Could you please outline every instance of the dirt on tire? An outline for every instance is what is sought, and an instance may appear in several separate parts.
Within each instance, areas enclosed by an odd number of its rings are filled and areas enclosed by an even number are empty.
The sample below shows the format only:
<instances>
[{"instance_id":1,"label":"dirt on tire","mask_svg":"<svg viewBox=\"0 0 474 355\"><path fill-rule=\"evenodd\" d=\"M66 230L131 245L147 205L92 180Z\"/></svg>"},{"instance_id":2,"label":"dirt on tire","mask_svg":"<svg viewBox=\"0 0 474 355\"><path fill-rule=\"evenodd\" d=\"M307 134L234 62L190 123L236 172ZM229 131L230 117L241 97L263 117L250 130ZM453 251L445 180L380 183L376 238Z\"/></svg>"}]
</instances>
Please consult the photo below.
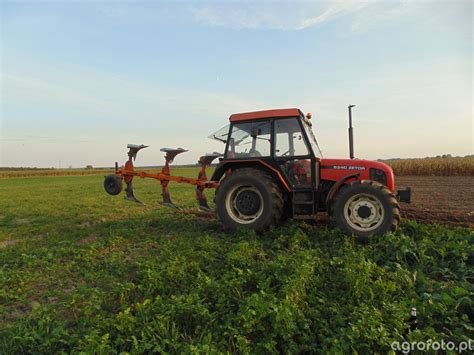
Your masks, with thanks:
<instances>
[{"instance_id":1,"label":"dirt on tire","mask_svg":"<svg viewBox=\"0 0 474 355\"><path fill-rule=\"evenodd\" d=\"M453 226L458 226L474 228L474 177L470 176L396 176L396 189L400 189L410 185L412 189L412 199L411 204L401 203L401 210L402 218L415 220L424 223L435 223Z\"/></svg>"}]
</instances>

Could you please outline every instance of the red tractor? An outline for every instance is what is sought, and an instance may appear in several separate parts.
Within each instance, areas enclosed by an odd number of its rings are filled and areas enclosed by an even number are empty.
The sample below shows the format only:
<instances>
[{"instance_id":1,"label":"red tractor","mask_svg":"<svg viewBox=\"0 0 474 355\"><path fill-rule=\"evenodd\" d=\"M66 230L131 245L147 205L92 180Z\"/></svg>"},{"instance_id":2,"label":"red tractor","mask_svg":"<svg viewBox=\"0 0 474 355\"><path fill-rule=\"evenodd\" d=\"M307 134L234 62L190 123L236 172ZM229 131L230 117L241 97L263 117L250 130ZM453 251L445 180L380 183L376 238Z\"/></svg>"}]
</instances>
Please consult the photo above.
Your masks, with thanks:
<instances>
[{"instance_id":1,"label":"red tractor","mask_svg":"<svg viewBox=\"0 0 474 355\"><path fill-rule=\"evenodd\" d=\"M227 230L235 230L244 226L262 233L288 218L311 219L318 213L327 211L332 225L339 227L347 233L365 239L371 235L395 231L400 221L400 207L397 201L410 202L411 192L409 188L395 192L394 174L389 166L380 162L354 159L353 152L351 105L349 109L350 124L349 128L350 154L351 159L328 159L320 157L320 151L311 127L310 113L306 116L297 108L271 110L234 114L230 116L230 124L209 137L225 143L224 154L214 153L200 157L201 170L197 179L169 175L169 165L177 154L186 151L182 149L162 149L166 154L165 167L157 174L135 171L132 162L138 151L146 146L129 145L129 160L120 170L117 164L115 174L106 177L104 185L107 192L115 196L122 190L122 180L127 183L126 198L139 202L133 192L132 180L134 176L156 178L162 185L163 204L173 207L167 186L170 181L182 182L196 185L196 193L200 208L209 210L204 193L204 188L216 188L215 201L217 216ZM219 157L219 162L209 181L204 170L214 159Z\"/></svg>"}]
</instances>

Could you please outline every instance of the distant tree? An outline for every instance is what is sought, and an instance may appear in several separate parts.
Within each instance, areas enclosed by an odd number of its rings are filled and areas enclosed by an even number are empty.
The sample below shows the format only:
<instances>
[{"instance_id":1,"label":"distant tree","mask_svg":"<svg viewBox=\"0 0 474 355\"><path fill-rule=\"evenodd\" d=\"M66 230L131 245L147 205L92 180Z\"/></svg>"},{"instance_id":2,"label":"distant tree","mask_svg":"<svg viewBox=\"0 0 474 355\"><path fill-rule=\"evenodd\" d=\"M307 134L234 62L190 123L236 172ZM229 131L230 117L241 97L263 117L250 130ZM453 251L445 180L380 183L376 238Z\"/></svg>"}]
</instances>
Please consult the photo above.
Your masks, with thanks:
<instances>
[{"instance_id":1,"label":"distant tree","mask_svg":"<svg viewBox=\"0 0 474 355\"><path fill-rule=\"evenodd\" d=\"M88 165L87 164L86 169L93 169L93 166L92 165Z\"/></svg>"}]
</instances>

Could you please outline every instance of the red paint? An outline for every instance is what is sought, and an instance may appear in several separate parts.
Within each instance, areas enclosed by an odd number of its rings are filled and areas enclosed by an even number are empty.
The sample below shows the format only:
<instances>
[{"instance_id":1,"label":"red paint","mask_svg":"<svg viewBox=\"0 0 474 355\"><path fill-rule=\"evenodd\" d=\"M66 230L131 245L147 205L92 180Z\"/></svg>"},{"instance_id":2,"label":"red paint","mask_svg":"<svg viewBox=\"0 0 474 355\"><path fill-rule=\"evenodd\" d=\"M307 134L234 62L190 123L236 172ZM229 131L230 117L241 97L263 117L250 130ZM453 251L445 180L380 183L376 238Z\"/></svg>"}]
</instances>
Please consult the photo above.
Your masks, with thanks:
<instances>
[{"instance_id":1,"label":"red paint","mask_svg":"<svg viewBox=\"0 0 474 355\"><path fill-rule=\"evenodd\" d=\"M387 187L392 191L394 191L395 187L393 170L386 164L375 161L352 159L321 159L321 166L320 175L323 180L337 181L342 178L350 174L359 173L361 180L370 180L370 168L380 169L380 170L384 171L387 176ZM354 170L349 167L364 167L366 170ZM343 169L329 168L334 166L341 167L347 167L347 169Z\"/></svg>"},{"instance_id":2,"label":"red paint","mask_svg":"<svg viewBox=\"0 0 474 355\"><path fill-rule=\"evenodd\" d=\"M132 162L131 161L127 161L125 164L124 168L124 172L128 172L133 173L134 171L134 167ZM133 175L123 175L124 179L124 180L126 183L130 183L133 179Z\"/></svg>"},{"instance_id":3,"label":"red paint","mask_svg":"<svg viewBox=\"0 0 474 355\"><path fill-rule=\"evenodd\" d=\"M246 160L242 160L238 159L240 160L226 160L225 163L237 163L254 162L259 163L263 165L276 173L278 177L287 190L287 191L291 191L290 187L288 185L284 179L279 171L267 163L263 161L258 159Z\"/></svg>"},{"instance_id":4,"label":"red paint","mask_svg":"<svg viewBox=\"0 0 474 355\"><path fill-rule=\"evenodd\" d=\"M384 171L387 177L387 187L393 192L395 188L393 170L386 164L380 162L364 160L338 159L320 159L320 177L322 180L337 181L344 177L357 173L360 174L360 180L370 180L370 168L375 168ZM243 160L239 159L240 160L226 160L225 163L239 163L237 164L252 162L261 164L274 172L285 187L287 191L292 191L279 171L264 161L257 159L247 159ZM347 166L347 169L338 169L328 168L335 166ZM364 167L366 170L354 170L349 168L352 167ZM347 183L353 182L350 179Z\"/></svg>"},{"instance_id":5,"label":"red paint","mask_svg":"<svg viewBox=\"0 0 474 355\"><path fill-rule=\"evenodd\" d=\"M260 111L240 113L233 114L229 117L230 122L244 121L248 120L268 118L283 117L293 117L302 115L301 111L296 108L289 108L287 109L276 109Z\"/></svg>"}]
</instances>

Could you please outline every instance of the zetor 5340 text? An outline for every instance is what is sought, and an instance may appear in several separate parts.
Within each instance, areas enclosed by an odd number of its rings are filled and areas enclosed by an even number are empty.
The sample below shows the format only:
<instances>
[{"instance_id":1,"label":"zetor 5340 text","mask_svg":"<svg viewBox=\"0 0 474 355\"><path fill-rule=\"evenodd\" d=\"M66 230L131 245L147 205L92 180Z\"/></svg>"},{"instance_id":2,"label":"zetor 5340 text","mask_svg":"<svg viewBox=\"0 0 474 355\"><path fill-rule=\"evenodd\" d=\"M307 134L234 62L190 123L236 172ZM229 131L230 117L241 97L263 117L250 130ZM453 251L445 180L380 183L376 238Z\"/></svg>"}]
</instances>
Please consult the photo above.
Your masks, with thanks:
<instances>
[{"instance_id":1,"label":"zetor 5340 text","mask_svg":"<svg viewBox=\"0 0 474 355\"><path fill-rule=\"evenodd\" d=\"M204 192L206 188L215 188L215 212L225 229L234 230L243 227L251 228L262 233L288 218L311 219L319 213L327 213L331 224L360 239L366 239L372 235L395 231L400 221L400 210L399 201L410 202L411 193L410 188L396 191L393 170L382 162L355 159L353 151L352 110L354 106L349 105L349 141L350 159L323 158L313 131L310 114L305 115L297 108L279 109L232 114L229 119L230 124L211 135L210 138L220 141L225 145L223 153L204 154L199 160L200 169L197 179L170 175L170 164L177 155L187 151L181 148L174 149L166 148L161 149L165 154L165 164L158 174L135 170L133 163L139 151L148 146L129 144L128 160L122 167L115 163L115 173L106 177L104 183L105 190L112 195L119 195L125 182L126 199L141 203L134 194L133 185L134 177L158 179L161 184L163 200L161 204L177 209L171 200L168 188L169 181L196 185L196 197L201 209L210 211ZM216 158L220 159L210 179L206 176L206 169Z\"/></svg>"}]
</instances>

